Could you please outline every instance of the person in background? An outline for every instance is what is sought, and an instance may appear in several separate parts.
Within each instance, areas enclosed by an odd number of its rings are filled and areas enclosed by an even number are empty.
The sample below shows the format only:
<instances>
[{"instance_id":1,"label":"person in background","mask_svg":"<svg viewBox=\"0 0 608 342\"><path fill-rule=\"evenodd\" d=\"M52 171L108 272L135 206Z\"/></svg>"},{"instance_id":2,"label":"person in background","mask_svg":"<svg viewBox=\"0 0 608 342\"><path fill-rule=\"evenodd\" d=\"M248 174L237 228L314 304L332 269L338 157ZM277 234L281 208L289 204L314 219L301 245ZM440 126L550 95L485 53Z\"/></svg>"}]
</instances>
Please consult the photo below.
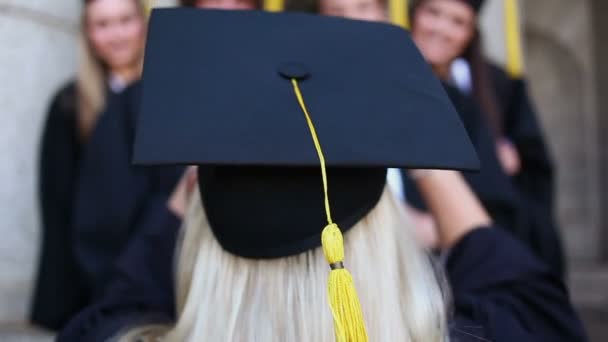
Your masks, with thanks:
<instances>
[{"instance_id":1,"label":"person in background","mask_svg":"<svg viewBox=\"0 0 608 342\"><path fill-rule=\"evenodd\" d=\"M145 38L146 22L143 3L139 0L89 0L83 2L81 27L79 39L78 73L75 79L63 86L53 98L46 120L41 141L39 180L40 203L42 215L42 242L38 272L30 316L30 320L35 324L51 330L57 330L86 303L88 295L83 285L83 280L77 268L71 246L73 205L76 181L79 176L79 163L83 157L84 147L89 140L109 96L122 92L125 87L139 78Z\"/></svg>"},{"instance_id":2,"label":"person in background","mask_svg":"<svg viewBox=\"0 0 608 342\"><path fill-rule=\"evenodd\" d=\"M131 165L131 157L141 93L141 82L137 81L130 85L120 94L109 98L106 108L89 140L81 166L74 201L73 218L72 245L78 269L84 280L84 285L92 300L103 295L107 284L112 275L116 261L129 244L133 237L151 230L161 229L176 230L181 222L174 204L168 200L184 171L183 167L175 166L144 168ZM188 7L231 9L253 9L257 7L258 2L254 0L199 0L197 1L185 1L181 4Z\"/></svg>"},{"instance_id":3,"label":"person in background","mask_svg":"<svg viewBox=\"0 0 608 342\"><path fill-rule=\"evenodd\" d=\"M488 63L482 52L478 21L479 12L484 4L484 0L421 0L415 2L411 12L412 18L412 37L425 58L431 65L437 76L445 82L456 85L451 67L462 56L471 69L471 94L479 107L483 120L479 124L479 129L489 130L495 144L496 155L502 169L512 184L518 199L515 212L516 220L511 224L512 230L516 237L525 243L556 272L563 276L565 272L565 264L559 230L555 220L554 205L555 195L554 191L555 175L553 164L535 109L529 96L525 80L510 78L503 69Z\"/></svg>"},{"instance_id":4,"label":"person in background","mask_svg":"<svg viewBox=\"0 0 608 342\"><path fill-rule=\"evenodd\" d=\"M477 15L484 1L478 0L424 0L414 2L412 13L412 37L427 61L444 84L445 89L456 107L479 154L483 167L479 174L464 174L467 180L497 224L509 230L529 247L558 274L563 275L565 266L561 243L553 214L553 169L550 157L523 81L509 79L501 69L486 62L481 53L480 41L477 25ZM380 0L320 0L317 4L318 13L361 20L388 21L387 2ZM417 223L417 233L431 248L436 240L433 218L424 212L424 204L416 189L415 185L407 176L400 180L395 170L389 170L389 182L400 198L406 198L410 206L410 213ZM465 56L472 67L473 80L472 97L460 93L452 77L451 68L460 56Z\"/></svg>"}]
</instances>

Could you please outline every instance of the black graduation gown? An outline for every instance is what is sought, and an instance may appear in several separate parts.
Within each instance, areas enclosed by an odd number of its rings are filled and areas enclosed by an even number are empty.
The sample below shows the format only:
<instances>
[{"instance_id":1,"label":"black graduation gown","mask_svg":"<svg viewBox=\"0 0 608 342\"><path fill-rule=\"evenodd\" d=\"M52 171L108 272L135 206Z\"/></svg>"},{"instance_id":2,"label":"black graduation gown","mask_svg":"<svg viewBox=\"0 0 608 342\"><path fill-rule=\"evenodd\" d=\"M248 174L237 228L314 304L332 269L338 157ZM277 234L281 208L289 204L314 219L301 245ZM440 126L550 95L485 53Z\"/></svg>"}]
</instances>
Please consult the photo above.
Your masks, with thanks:
<instances>
[{"instance_id":1,"label":"black graduation gown","mask_svg":"<svg viewBox=\"0 0 608 342\"><path fill-rule=\"evenodd\" d=\"M454 87L444 84L445 89L457 110L471 140L476 149L481 165L481 170L477 172L463 172L464 178L497 224L502 227L506 227L512 232L519 226L521 213L519 204L520 200L511 180L504 172L497 157L494 140L490 130L481 116L478 107L470 98L463 95ZM404 186L408 203L419 209L426 210L425 204L416 186L415 182L404 173Z\"/></svg>"},{"instance_id":2,"label":"black graduation gown","mask_svg":"<svg viewBox=\"0 0 608 342\"><path fill-rule=\"evenodd\" d=\"M44 125L40 148L39 191L42 225L42 239L37 278L35 284L30 319L32 323L51 330L58 330L76 313L85 306L88 297L71 248L72 222L71 218L73 209L72 202L83 147L77 132L77 111L75 82L70 82L54 96Z\"/></svg>"},{"instance_id":3,"label":"black graduation gown","mask_svg":"<svg viewBox=\"0 0 608 342\"><path fill-rule=\"evenodd\" d=\"M548 262L550 266L561 274L565 273L565 265L558 225L555 218L555 175L553 161L548 149L541 126L538 121L538 115L528 94L527 82L523 79L512 79L498 66L490 65L491 76L497 96L497 100L503 114L501 125L503 135L515 145L521 160L521 171L512 179L520 194L525 206L530 213L527 218L529 228L521 232L522 237L542 259Z\"/></svg>"},{"instance_id":4,"label":"black graduation gown","mask_svg":"<svg viewBox=\"0 0 608 342\"><path fill-rule=\"evenodd\" d=\"M158 226L169 229L176 229L180 221L167 209L167 201L183 171L183 167L139 167L131 165L131 154L134 138L134 131L140 96L140 84L136 82L118 95L112 96L108 99L107 109L100 119L86 149L74 204L74 225L73 246L79 267L85 279L87 287L94 297L100 295L107 284L116 260L129 243L130 239L148 226Z\"/></svg>"},{"instance_id":5,"label":"black graduation gown","mask_svg":"<svg viewBox=\"0 0 608 342\"><path fill-rule=\"evenodd\" d=\"M452 289L454 313L450 329L451 341L457 342L478 341L513 342L541 341L568 342L587 341L582 326L569 301L568 294L560 279L555 277L519 242L498 228L475 229L463 238L450 252L446 264L446 274ZM111 286L101 299L74 318L59 335L58 342L78 341L87 342L104 341L125 329L141 324L172 323L176 318L174 302L173 273L172 267L175 243L179 230L148 226L144 233L138 235L121 258Z\"/></svg>"},{"instance_id":6,"label":"black graduation gown","mask_svg":"<svg viewBox=\"0 0 608 342\"><path fill-rule=\"evenodd\" d=\"M497 157L495 139L490 128L473 99L462 94L455 88L445 84L445 89L457 110L470 137L477 151L481 164L481 170L477 172L464 172L463 176L498 226L503 227L526 245L558 275L563 275L563 256L561 252L561 246L554 226L548 218L550 216L546 211L538 209L528 198L527 194L519 189L516 179L509 177L504 171ZM413 181L404 174L404 185L408 203L421 210L425 210L425 205Z\"/></svg>"}]
</instances>

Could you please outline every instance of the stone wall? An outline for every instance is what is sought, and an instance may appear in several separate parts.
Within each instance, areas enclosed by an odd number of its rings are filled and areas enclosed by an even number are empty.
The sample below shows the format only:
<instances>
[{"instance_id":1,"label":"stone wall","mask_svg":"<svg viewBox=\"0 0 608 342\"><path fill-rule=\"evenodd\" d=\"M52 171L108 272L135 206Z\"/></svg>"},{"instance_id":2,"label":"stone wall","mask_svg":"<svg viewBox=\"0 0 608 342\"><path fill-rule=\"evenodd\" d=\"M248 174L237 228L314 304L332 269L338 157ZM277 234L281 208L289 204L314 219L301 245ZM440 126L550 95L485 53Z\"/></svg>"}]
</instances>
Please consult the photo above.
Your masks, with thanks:
<instances>
[{"instance_id":1,"label":"stone wall","mask_svg":"<svg viewBox=\"0 0 608 342\"><path fill-rule=\"evenodd\" d=\"M600 254L600 191L599 184L598 115L596 104L596 90L590 0L571 1L567 0L520 0L526 71L531 93L537 107L557 168L557 211L567 252L571 262L596 261ZM503 9L502 0L488 0L482 13L481 24L483 29L486 54L497 63L504 64L505 58Z\"/></svg>"},{"instance_id":2,"label":"stone wall","mask_svg":"<svg viewBox=\"0 0 608 342\"><path fill-rule=\"evenodd\" d=\"M571 1L567 0L535 0L525 2L525 33L528 71L532 94L536 101L556 163L558 174L558 211L563 235L569 256L575 261L593 261L598 260L600 252L599 238L600 234L599 186L598 116L596 102L595 69L593 51L593 36L591 21L590 1L584 0Z\"/></svg>"},{"instance_id":3,"label":"stone wall","mask_svg":"<svg viewBox=\"0 0 608 342\"><path fill-rule=\"evenodd\" d=\"M3 161L0 165L0 252L0 322L21 322L26 315L37 256L40 232L36 193L37 154L39 138L46 108L53 92L72 75L75 65L75 41L79 0L52 1L46 0L0 0L0 44L2 48L0 55L0 79L2 83L0 95L0 151Z\"/></svg>"},{"instance_id":4,"label":"stone wall","mask_svg":"<svg viewBox=\"0 0 608 342\"><path fill-rule=\"evenodd\" d=\"M608 44L606 44L606 37L608 37L608 1L602 0L592 0L592 21L595 39L594 42L597 90L597 94L608 94L608 65L606 62L608 59ZM608 145L608 96L597 96L598 113L600 122L597 128L599 133L599 146L604 147L600 149L600 175L608 175L608 149L604 148ZM608 177L600 177L601 182L600 189L602 197L600 210L602 214L600 222L600 226L603 230L603 234L600 240L602 245L602 253L601 257L603 262L608 263Z\"/></svg>"},{"instance_id":5,"label":"stone wall","mask_svg":"<svg viewBox=\"0 0 608 342\"><path fill-rule=\"evenodd\" d=\"M37 199L38 145L49 101L56 90L73 76L76 65L76 40L81 0L0 0L0 81L0 123L0 154L3 160L0 167L0 327L19 325L25 320L29 307L30 297L37 264L40 235L39 213ZM173 0L156 0L155 5L159 6L172 5ZM5 341L7 337L0 334L0 340Z\"/></svg>"}]
</instances>

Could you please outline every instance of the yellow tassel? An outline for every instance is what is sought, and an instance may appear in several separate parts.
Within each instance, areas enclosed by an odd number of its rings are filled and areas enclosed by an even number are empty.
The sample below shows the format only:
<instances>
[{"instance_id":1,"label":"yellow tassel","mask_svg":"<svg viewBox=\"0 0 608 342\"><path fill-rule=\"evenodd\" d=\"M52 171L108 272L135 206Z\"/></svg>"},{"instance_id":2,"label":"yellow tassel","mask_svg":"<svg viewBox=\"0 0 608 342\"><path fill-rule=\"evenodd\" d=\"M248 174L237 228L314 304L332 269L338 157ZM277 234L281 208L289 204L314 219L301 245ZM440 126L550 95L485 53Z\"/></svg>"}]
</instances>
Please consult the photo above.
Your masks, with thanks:
<instances>
[{"instance_id":1,"label":"yellow tassel","mask_svg":"<svg viewBox=\"0 0 608 342\"><path fill-rule=\"evenodd\" d=\"M331 224L326 226L322 233L322 244L325 256L332 269L330 272L328 282L328 293L329 301L334 321L334 325L336 341L341 342L368 342L368 337L366 331L361 307L351 274L343 267L344 251L342 233L336 224Z\"/></svg>"},{"instance_id":2,"label":"yellow tassel","mask_svg":"<svg viewBox=\"0 0 608 342\"><path fill-rule=\"evenodd\" d=\"M504 0L505 26L505 36L507 55L507 71L512 78L521 78L523 74L523 57L521 39L520 24L518 6L517 0Z\"/></svg>"},{"instance_id":3,"label":"yellow tassel","mask_svg":"<svg viewBox=\"0 0 608 342\"><path fill-rule=\"evenodd\" d=\"M151 12L155 5L154 0L146 0L143 2L144 12L146 15L146 17L149 17L151 13Z\"/></svg>"},{"instance_id":4,"label":"yellow tassel","mask_svg":"<svg viewBox=\"0 0 608 342\"><path fill-rule=\"evenodd\" d=\"M264 10L272 12L279 12L284 10L284 0L264 0Z\"/></svg>"},{"instance_id":5,"label":"yellow tassel","mask_svg":"<svg viewBox=\"0 0 608 342\"><path fill-rule=\"evenodd\" d=\"M396 25L400 26L406 29L410 29L409 6L407 0L390 0L389 4L389 12L392 23Z\"/></svg>"},{"instance_id":6,"label":"yellow tassel","mask_svg":"<svg viewBox=\"0 0 608 342\"><path fill-rule=\"evenodd\" d=\"M343 266L344 254L343 236L337 225L333 223L331 216L325 159L321 147L313 122L306 107L297 79L292 79L293 89L299 104L305 116L319 160L321 168L321 175L323 186L325 207L328 224L322 232L322 245L325 256L331 268L328 281L328 296L334 322L334 328L337 342L367 342L368 340L361 307L351 274Z\"/></svg>"}]
</instances>

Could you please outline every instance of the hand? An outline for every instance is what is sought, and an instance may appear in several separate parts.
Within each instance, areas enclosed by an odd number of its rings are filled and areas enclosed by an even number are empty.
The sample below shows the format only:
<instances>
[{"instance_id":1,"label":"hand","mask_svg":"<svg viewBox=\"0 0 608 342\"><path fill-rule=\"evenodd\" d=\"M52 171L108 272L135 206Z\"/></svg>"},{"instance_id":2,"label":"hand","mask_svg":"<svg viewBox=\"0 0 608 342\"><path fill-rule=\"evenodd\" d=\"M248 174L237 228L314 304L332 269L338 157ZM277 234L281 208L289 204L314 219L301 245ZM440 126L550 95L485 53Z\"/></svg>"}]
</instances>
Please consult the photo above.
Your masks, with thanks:
<instances>
[{"instance_id":1,"label":"hand","mask_svg":"<svg viewBox=\"0 0 608 342\"><path fill-rule=\"evenodd\" d=\"M521 160L518 152L514 145L506 138L502 138L497 141L496 149L498 158L506 174L510 176L513 176L520 172L521 168Z\"/></svg>"},{"instance_id":2,"label":"hand","mask_svg":"<svg viewBox=\"0 0 608 342\"><path fill-rule=\"evenodd\" d=\"M178 217L183 219L185 215L190 198L198 182L198 168L195 166L191 166L187 168L168 201L168 208Z\"/></svg>"},{"instance_id":3,"label":"hand","mask_svg":"<svg viewBox=\"0 0 608 342\"><path fill-rule=\"evenodd\" d=\"M426 173L425 177L419 177L416 181L417 186L430 212L434 219L440 247L444 249L451 248L464 236L476 228L489 227L493 222L460 173L455 171L433 170Z\"/></svg>"},{"instance_id":4,"label":"hand","mask_svg":"<svg viewBox=\"0 0 608 342\"><path fill-rule=\"evenodd\" d=\"M418 242L425 248L430 249L434 249L439 247L439 237L435 220L431 215L406 204L406 210L412 222L414 229L414 234Z\"/></svg>"}]
</instances>

